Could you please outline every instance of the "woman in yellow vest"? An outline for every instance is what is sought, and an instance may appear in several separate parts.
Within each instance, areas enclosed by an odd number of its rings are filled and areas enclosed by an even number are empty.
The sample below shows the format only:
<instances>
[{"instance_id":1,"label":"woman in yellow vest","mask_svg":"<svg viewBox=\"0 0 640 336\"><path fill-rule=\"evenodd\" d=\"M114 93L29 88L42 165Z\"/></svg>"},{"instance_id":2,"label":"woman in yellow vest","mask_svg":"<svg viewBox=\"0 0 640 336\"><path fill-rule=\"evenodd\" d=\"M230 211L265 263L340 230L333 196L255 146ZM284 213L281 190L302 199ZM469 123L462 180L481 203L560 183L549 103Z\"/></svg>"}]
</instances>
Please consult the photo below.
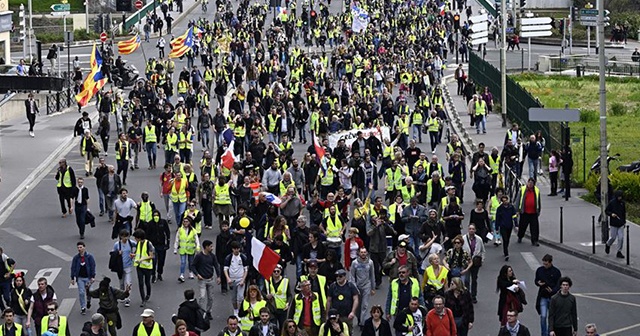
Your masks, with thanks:
<instances>
[{"instance_id":1,"label":"woman in yellow vest","mask_svg":"<svg viewBox=\"0 0 640 336\"><path fill-rule=\"evenodd\" d=\"M250 285L246 293L244 301L242 303L241 309L239 309L238 316L240 317L241 331L248 333L253 325L254 325L254 321L260 321L260 316L259 312L261 308L266 307L267 302L263 298L261 293L256 285Z\"/></svg>"},{"instance_id":2,"label":"woman in yellow vest","mask_svg":"<svg viewBox=\"0 0 640 336\"><path fill-rule=\"evenodd\" d=\"M195 199L192 199L189 203L189 204L186 211L184 212L183 217L184 218L190 217L192 220L197 235L200 237L202 232L202 213L197 208L197 203Z\"/></svg>"},{"instance_id":3,"label":"woman in yellow vest","mask_svg":"<svg viewBox=\"0 0 640 336\"><path fill-rule=\"evenodd\" d=\"M189 269L191 269L192 263L196 252L200 250L200 244L198 236L195 229L193 227L193 218L186 216L182 221L182 225L177 232L174 244L174 254L180 254L180 276L178 280L181 283L185 281L184 274L187 262L189 265ZM194 274L189 271L189 278L194 280Z\"/></svg>"},{"instance_id":4,"label":"woman in yellow vest","mask_svg":"<svg viewBox=\"0 0 640 336\"><path fill-rule=\"evenodd\" d=\"M183 177L181 173L174 173L174 177L170 180L171 186L170 192L170 196L173 206L175 217L177 219L182 218L183 213L185 212L187 199L187 192L188 180L181 178Z\"/></svg>"},{"instance_id":5,"label":"woman in yellow vest","mask_svg":"<svg viewBox=\"0 0 640 336\"><path fill-rule=\"evenodd\" d=\"M230 221L230 216L234 213L231 201L230 187L230 183L225 183L227 179L223 176L218 176L218 183L214 186L213 201L213 211L218 217L220 224L224 221Z\"/></svg>"},{"instance_id":6,"label":"woman in yellow vest","mask_svg":"<svg viewBox=\"0 0 640 336\"><path fill-rule=\"evenodd\" d=\"M287 224L287 219L283 216L278 216L275 220L273 226L269 230L267 240L270 242L274 240L276 236L282 235L285 244L291 237L289 228Z\"/></svg>"},{"instance_id":7,"label":"woman in yellow vest","mask_svg":"<svg viewBox=\"0 0 640 336\"><path fill-rule=\"evenodd\" d=\"M448 282L447 277L449 270L440 264L440 258L436 253L428 255L428 260L430 264L424 271L421 287L425 297L425 302L430 303L435 295L444 295L445 290L448 288Z\"/></svg>"}]
</instances>

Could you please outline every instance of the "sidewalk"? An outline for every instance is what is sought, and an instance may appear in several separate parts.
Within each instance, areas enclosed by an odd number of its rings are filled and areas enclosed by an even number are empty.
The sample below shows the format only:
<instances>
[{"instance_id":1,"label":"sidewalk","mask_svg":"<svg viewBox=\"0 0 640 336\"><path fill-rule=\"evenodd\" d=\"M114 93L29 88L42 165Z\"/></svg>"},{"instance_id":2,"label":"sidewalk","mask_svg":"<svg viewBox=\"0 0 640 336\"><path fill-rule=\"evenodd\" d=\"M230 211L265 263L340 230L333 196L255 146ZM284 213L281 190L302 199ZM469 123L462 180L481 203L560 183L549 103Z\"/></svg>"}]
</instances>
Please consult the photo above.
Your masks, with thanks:
<instances>
[{"instance_id":1,"label":"sidewalk","mask_svg":"<svg viewBox=\"0 0 640 336\"><path fill-rule=\"evenodd\" d=\"M613 244L610 255L604 254L604 247L601 241L601 229L597 221L600 212L598 207L581 199L580 196L584 195L587 191L583 189L573 189L571 198L567 201L559 196L551 197L546 195L550 193L548 179L540 175L538 184L542 200L542 212L540 216L540 242L564 252L569 253L597 264L640 279L640 262L638 258L640 254L640 244L635 243L640 239L640 227L633 223L629 222L629 234L632 244L628 246L628 240L625 233L623 254L627 255L627 248L630 247L630 265L626 266L626 259L616 258L617 245ZM488 151L494 146L498 146L501 152L506 129L501 127L502 120L499 114L493 114L489 116L486 124L487 134L476 134L475 127L470 127L466 106L466 102L462 96L456 95L457 84L451 77L446 83L445 95L448 99L447 106L451 114L455 131L471 151L477 151L476 143L484 142ZM595 216L596 224L595 232L596 254L592 254L592 216ZM560 214L562 210L563 216L563 243L560 243ZM526 163L522 175L525 180L528 176L528 171ZM528 238L523 243L529 244Z\"/></svg>"}]
</instances>

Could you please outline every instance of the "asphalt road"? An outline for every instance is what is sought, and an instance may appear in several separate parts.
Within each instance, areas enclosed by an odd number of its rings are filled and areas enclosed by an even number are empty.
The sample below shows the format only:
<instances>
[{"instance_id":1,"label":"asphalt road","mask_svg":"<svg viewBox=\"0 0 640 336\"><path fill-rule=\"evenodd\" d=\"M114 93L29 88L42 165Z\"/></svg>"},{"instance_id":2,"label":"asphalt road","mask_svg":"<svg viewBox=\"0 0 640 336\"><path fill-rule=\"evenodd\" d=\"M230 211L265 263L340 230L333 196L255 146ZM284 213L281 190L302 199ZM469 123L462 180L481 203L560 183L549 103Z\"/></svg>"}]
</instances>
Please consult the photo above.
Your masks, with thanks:
<instances>
[{"instance_id":1,"label":"asphalt road","mask_svg":"<svg viewBox=\"0 0 640 336\"><path fill-rule=\"evenodd\" d=\"M1 227L0 243L8 254L17 260L17 268L27 271L27 283L35 288L33 280L44 275L56 290L61 306L61 313L68 315L72 335L79 333L82 325L95 310L95 305L86 316L80 315L76 289L69 282L70 261L76 250L78 235L73 216L65 219L60 217L54 178L55 171L51 171L40 183L31 187L31 191ZM578 294L580 325L597 321L601 335L638 335L638 329L624 329L636 325L640 313L640 295L636 280L591 264L571 256L560 254L549 248L513 243L510 263L518 277L529 285L527 292L530 303L521 316L521 321L532 329L534 334L539 333L538 318L534 308L535 290L533 285L534 271L545 253L554 254L556 266L574 279L573 293ZM489 246L485 264L479 274L480 289L476 311L476 323L470 335L495 335L499 327L496 314L498 296L495 290L495 279L503 262L501 249ZM155 310L157 318L170 333L174 329L169 317L177 311L184 289L197 287L196 280L188 280L183 284L178 284L179 259L170 253L166 262L165 281L154 284L151 299L147 307ZM113 244L109 238L111 229L105 217L99 217L96 228L87 230L86 236L87 250L95 256L98 267L98 281L104 276L110 276L115 282L116 276L107 270L108 252ZM150 191L151 200L160 205L161 201L156 191L160 170L146 171L146 157L141 157L141 170L129 173L128 188L133 199L139 202L142 191ZM131 308L121 307L123 322L122 334L129 334L140 320L138 316L141 312L137 281L134 276ZM216 292L216 306L211 330L207 335L222 329L226 318L232 311L229 297ZM83 172L83 161L75 149L67 155L68 161L77 173ZM94 179L90 178L85 182L90 189L90 209L97 213L97 193ZM385 280L381 288L373 298L372 304L384 304L389 283ZM143 70L143 59L141 51L126 58ZM200 12L197 8L189 17L174 29L175 33L183 31L188 20L197 18ZM469 212L473 195L469 184L465 192L465 213ZM215 239L218 230L203 231L203 239ZM298 157L309 146L296 143L294 149ZM195 145L194 157L198 158L201 154L200 145ZM444 159L444 146L440 145L436 154ZM89 48L77 48L79 54L89 54ZM147 55L153 54L150 50L154 43L145 44ZM107 164L115 164L114 155L108 155ZM288 267L287 274L291 279L294 275L294 268ZM30 143L23 148L15 148L16 152L27 150ZM419 147L424 151L428 151L426 142ZM339 5L335 2L331 5L334 11ZM158 161L162 162L163 154L159 153ZM12 178L4 175L2 180Z\"/></svg>"}]
</instances>

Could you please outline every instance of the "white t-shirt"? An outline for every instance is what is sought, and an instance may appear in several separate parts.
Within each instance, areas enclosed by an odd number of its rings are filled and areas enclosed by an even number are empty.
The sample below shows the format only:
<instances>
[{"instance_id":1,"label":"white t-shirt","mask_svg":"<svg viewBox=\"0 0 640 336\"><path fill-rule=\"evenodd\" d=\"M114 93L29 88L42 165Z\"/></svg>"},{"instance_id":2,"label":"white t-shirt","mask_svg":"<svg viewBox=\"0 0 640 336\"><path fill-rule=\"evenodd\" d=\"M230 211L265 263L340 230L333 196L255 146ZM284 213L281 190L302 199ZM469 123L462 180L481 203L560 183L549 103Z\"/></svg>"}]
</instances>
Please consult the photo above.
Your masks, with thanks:
<instances>
[{"instance_id":1,"label":"white t-shirt","mask_svg":"<svg viewBox=\"0 0 640 336\"><path fill-rule=\"evenodd\" d=\"M423 336L423 332L422 328L423 324L423 319L424 317L420 309L418 309L413 313L414 323L413 336Z\"/></svg>"}]
</instances>

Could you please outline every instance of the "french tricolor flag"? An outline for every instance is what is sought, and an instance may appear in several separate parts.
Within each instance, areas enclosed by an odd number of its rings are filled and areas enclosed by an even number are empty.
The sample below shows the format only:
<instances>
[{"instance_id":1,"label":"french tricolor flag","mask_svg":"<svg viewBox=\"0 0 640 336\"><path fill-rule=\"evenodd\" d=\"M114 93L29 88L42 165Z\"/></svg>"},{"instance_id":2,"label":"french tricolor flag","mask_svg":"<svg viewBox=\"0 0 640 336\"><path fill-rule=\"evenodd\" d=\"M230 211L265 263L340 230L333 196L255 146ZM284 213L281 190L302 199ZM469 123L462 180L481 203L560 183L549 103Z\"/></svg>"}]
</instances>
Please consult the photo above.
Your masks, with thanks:
<instances>
[{"instance_id":1,"label":"french tricolor flag","mask_svg":"<svg viewBox=\"0 0 640 336\"><path fill-rule=\"evenodd\" d=\"M279 255L255 237L252 237L251 242L251 254L253 261L253 265L256 270L267 280L269 280L274 270L281 259Z\"/></svg>"},{"instance_id":2,"label":"french tricolor flag","mask_svg":"<svg viewBox=\"0 0 640 336\"><path fill-rule=\"evenodd\" d=\"M324 172L326 172L327 168L325 157L325 151L322 145L318 142L318 137L314 134L316 133L312 132L312 135L314 147L316 154L316 159L319 164Z\"/></svg>"},{"instance_id":3,"label":"french tricolor flag","mask_svg":"<svg viewBox=\"0 0 640 336\"><path fill-rule=\"evenodd\" d=\"M444 16L445 15L445 11L446 3L444 2L442 2L439 7L439 10L440 16Z\"/></svg>"},{"instance_id":4,"label":"french tricolor flag","mask_svg":"<svg viewBox=\"0 0 640 336\"><path fill-rule=\"evenodd\" d=\"M265 200L273 205L277 207L282 203L282 199L275 195L271 193L267 192L263 192L261 193L265 196Z\"/></svg>"},{"instance_id":5,"label":"french tricolor flag","mask_svg":"<svg viewBox=\"0 0 640 336\"><path fill-rule=\"evenodd\" d=\"M228 146L224 153L221 156L221 165L226 168L230 170L233 166L236 161L236 158L234 152L235 137L232 130L228 127L222 134L224 139Z\"/></svg>"}]
</instances>

